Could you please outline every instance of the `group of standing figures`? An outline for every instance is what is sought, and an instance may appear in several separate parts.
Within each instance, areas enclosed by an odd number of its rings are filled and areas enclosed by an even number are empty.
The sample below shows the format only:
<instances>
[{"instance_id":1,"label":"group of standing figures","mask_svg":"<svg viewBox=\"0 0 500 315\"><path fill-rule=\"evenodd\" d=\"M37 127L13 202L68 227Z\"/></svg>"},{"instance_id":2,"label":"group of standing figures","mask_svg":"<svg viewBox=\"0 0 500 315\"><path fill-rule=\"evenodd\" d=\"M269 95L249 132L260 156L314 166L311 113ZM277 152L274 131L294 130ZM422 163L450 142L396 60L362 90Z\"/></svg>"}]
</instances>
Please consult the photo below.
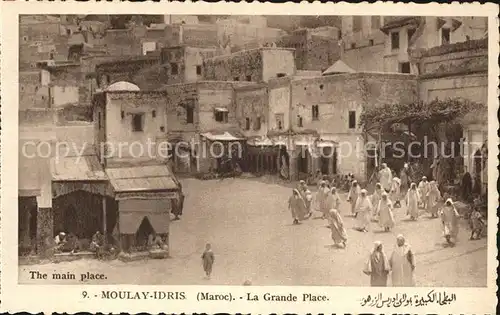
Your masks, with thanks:
<instances>
[{"instance_id":1,"label":"group of standing figures","mask_svg":"<svg viewBox=\"0 0 500 315\"><path fill-rule=\"evenodd\" d=\"M347 200L350 204L351 214L355 219L355 230L362 232L369 232L371 222L376 222L386 232L390 231L395 225L394 213L398 208L402 208L402 202L406 203L406 214L412 220L418 220L420 209L428 212L431 218L441 218L444 238L449 246L455 245L459 229L459 220L460 216L451 198L442 203L443 198L435 181L428 181L424 175L418 185L407 181L402 185L401 179L393 176L387 165L383 163L373 194L369 195L367 190L362 188L356 180L352 181ZM321 211L323 219L328 219L331 232L331 237L335 245L345 248L348 238L342 217L339 212L341 201L336 188L324 177L318 184L318 190L314 197L305 181L300 181L289 200L289 205L292 215L294 225L311 217L314 210ZM387 259L380 242L376 242L364 272L370 275L374 286L386 286L388 273L392 270L392 281L394 286L414 286L413 275L415 264L410 247L406 242L403 236L399 235L396 241L397 246L391 257ZM471 239L480 237L485 224L480 213L475 208L471 215L473 228ZM406 194L402 194L401 189L407 189Z\"/></svg>"}]
</instances>

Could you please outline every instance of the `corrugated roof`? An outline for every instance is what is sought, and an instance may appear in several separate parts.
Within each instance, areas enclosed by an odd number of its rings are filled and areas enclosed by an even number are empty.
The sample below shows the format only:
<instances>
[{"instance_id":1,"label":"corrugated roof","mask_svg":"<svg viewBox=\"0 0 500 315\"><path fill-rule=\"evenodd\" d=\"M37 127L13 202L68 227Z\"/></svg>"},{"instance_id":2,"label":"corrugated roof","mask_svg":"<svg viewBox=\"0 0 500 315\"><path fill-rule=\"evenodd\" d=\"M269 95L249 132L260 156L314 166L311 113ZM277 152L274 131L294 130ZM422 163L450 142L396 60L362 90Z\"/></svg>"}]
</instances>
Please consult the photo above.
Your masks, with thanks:
<instances>
[{"instance_id":1,"label":"corrugated roof","mask_svg":"<svg viewBox=\"0 0 500 315\"><path fill-rule=\"evenodd\" d=\"M96 155L85 155L79 156L58 157L51 159L51 170L52 180L57 181L102 181L107 180L107 176L103 170Z\"/></svg>"},{"instance_id":2,"label":"corrugated roof","mask_svg":"<svg viewBox=\"0 0 500 315\"><path fill-rule=\"evenodd\" d=\"M152 191L178 189L177 183L174 180L173 175L169 170L166 165L154 165L150 166L138 166L134 167L112 168L105 169L107 174L115 192Z\"/></svg>"}]
</instances>

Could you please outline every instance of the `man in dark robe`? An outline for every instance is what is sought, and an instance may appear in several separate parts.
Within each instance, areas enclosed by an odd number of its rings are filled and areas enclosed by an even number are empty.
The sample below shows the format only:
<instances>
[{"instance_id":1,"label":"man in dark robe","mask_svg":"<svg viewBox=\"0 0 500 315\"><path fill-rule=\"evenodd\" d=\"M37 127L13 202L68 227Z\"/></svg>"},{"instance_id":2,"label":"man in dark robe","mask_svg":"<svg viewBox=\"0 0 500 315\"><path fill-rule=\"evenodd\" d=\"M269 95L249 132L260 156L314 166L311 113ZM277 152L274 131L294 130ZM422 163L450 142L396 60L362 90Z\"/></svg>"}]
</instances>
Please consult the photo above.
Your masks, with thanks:
<instances>
[{"instance_id":1,"label":"man in dark robe","mask_svg":"<svg viewBox=\"0 0 500 315\"><path fill-rule=\"evenodd\" d=\"M466 201L468 201L472 196L472 187L473 183L471 174L468 171L466 166L461 181L461 191L462 199Z\"/></svg>"},{"instance_id":2,"label":"man in dark robe","mask_svg":"<svg viewBox=\"0 0 500 315\"><path fill-rule=\"evenodd\" d=\"M363 271L365 274L370 275L370 285L374 287L383 287L387 286L387 281L390 268L389 263L383 249L382 243L379 241L374 242L374 248L370 255Z\"/></svg>"}]
</instances>

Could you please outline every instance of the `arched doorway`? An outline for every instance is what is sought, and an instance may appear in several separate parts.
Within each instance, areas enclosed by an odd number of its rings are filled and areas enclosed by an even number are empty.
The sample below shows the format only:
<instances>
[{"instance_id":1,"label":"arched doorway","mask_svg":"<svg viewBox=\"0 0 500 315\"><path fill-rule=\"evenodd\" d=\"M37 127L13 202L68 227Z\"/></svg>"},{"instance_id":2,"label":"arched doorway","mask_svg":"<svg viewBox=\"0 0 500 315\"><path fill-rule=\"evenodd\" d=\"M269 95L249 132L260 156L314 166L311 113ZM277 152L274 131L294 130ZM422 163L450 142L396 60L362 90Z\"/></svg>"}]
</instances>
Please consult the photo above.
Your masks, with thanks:
<instances>
[{"instance_id":1,"label":"arched doorway","mask_svg":"<svg viewBox=\"0 0 500 315\"><path fill-rule=\"evenodd\" d=\"M146 215L144 216L142 221L136 233L136 247L137 249L142 250L147 249L149 235L154 233L155 231Z\"/></svg>"}]
</instances>

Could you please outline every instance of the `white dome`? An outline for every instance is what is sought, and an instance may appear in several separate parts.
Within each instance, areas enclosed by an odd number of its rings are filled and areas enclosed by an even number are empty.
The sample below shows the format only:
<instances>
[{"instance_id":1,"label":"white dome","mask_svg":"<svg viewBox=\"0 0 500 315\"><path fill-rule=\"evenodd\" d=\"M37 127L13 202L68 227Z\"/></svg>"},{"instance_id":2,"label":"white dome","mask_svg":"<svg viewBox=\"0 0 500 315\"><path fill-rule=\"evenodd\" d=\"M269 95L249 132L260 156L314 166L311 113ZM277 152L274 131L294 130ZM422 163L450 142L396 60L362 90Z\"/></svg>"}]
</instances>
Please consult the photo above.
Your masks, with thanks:
<instances>
[{"instance_id":1,"label":"white dome","mask_svg":"<svg viewBox=\"0 0 500 315\"><path fill-rule=\"evenodd\" d=\"M119 81L108 86L105 90L106 91L140 91L140 88L136 85L129 82L121 81Z\"/></svg>"}]
</instances>

